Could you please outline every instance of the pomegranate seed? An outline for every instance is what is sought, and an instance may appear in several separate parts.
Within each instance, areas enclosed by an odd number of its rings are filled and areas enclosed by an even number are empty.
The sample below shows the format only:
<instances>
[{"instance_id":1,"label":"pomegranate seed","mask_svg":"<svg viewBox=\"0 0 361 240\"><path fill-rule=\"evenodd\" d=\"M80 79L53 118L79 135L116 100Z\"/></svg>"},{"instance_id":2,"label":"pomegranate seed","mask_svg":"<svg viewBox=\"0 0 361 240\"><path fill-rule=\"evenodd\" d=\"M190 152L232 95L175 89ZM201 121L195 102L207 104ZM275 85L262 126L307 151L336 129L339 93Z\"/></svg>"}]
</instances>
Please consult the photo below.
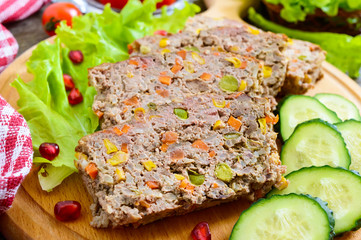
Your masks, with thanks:
<instances>
[{"instance_id":1,"label":"pomegranate seed","mask_svg":"<svg viewBox=\"0 0 361 240\"><path fill-rule=\"evenodd\" d=\"M71 76L67 74L63 74L63 78L65 87L67 91L68 91L72 90L75 86L75 85Z\"/></svg>"},{"instance_id":2,"label":"pomegranate seed","mask_svg":"<svg viewBox=\"0 0 361 240\"><path fill-rule=\"evenodd\" d=\"M211 240L211 235L208 223L206 222L199 222L194 228L191 233L193 240Z\"/></svg>"},{"instance_id":3,"label":"pomegranate seed","mask_svg":"<svg viewBox=\"0 0 361 240\"><path fill-rule=\"evenodd\" d=\"M58 156L59 152L59 146L55 143L51 143L43 142L39 147L39 151L42 157L48 160L52 160L56 157Z\"/></svg>"},{"instance_id":4,"label":"pomegranate seed","mask_svg":"<svg viewBox=\"0 0 361 240\"><path fill-rule=\"evenodd\" d=\"M168 32L164 30L158 30L154 32L154 36L155 35L167 36L168 34Z\"/></svg>"},{"instance_id":5,"label":"pomegranate seed","mask_svg":"<svg viewBox=\"0 0 361 240\"><path fill-rule=\"evenodd\" d=\"M81 206L79 202L75 201L61 201L57 203L56 204L54 208L54 214L56 218L60 221L70 221L75 220L78 218L79 218L81 211Z\"/></svg>"},{"instance_id":6,"label":"pomegranate seed","mask_svg":"<svg viewBox=\"0 0 361 240\"><path fill-rule=\"evenodd\" d=\"M73 88L70 92L68 96L68 100L71 105L75 105L81 103L83 101L83 97L79 90L77 88Z\"/></svg>"},{"instance_id":7,"label":"pomegranate seed","mask_svg":"<svg viewBox=\"0 0 361 240\"><path fill-rule=\"evenodd\" d=\"M68 57L69 55L69 59L75 64L79 64L83 62L83 55L81 51L79 50L72 50L74 51L70 51Z\"/></svg>"}]
</instances>

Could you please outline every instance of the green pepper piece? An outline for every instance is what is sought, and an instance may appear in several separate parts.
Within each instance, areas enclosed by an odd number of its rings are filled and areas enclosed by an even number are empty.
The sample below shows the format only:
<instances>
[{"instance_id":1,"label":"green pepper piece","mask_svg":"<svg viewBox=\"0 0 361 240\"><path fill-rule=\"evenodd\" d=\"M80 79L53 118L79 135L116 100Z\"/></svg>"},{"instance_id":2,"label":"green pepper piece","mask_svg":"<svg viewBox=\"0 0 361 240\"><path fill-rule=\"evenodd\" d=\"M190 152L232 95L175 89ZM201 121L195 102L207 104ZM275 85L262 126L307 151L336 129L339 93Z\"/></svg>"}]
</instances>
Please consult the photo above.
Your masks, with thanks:
<instances>
[{"instance_id":1,"label":"green pepper piece","mask_svg":"<svg viewBox=\"0 0 361 240\"><path fill-rule=\"evenodd\" d=\"M215 169L215 176L219 179L225 182L230 182L232 180L233 176L233 172L231 168L225 163L218 163Z\"/></svg>"}]
</instances>

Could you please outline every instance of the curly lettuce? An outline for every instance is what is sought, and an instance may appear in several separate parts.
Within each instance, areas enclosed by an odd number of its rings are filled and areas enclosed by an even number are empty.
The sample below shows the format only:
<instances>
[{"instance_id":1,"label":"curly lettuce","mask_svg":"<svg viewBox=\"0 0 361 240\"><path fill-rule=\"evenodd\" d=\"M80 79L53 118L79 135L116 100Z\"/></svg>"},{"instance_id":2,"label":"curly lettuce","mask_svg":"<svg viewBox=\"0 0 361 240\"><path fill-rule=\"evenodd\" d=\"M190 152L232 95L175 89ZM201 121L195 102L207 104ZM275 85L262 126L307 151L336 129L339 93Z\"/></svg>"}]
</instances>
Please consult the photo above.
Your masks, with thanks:
<instances>
[{"instance_id":1,"label":"curly lettuce","mask_svg":"<svg viewBox=\"0 0 361 240\"><path fill-rule=\"evenodd\" d=\"M40 184L43 190L50 191L78 169L74 165L75 154L74 150L79 139L85 135L93 133L98 127L98 119L92 110L92 104L96 92L94 88L88 85L87 69L106 62L115 62L124 60L129 57L127 45L136 39L149 35L160 29L174 33L183 28L188 17L193 16L200 10L198 6L186 3L182 10L177 9L169 16L164 7L161 16L154 16L153 13L156 9L157 0L145 0L143 4L138 0L130 0L123 10L119 13L113 12L108 4L102 14L90 13L73 19L73 28L69 28L63 21L56 30L57 36L53 44L46 41L40 42L27 63L27 69L34 77L32 81L26 83L19 77L11 84L18 92L20 97L18 103L19 111L26 119L31 132L35 153L34 164L42 164L38 174ZM71 74L76 86L82 94L84 99L82 103L74 106L69 105L63 79L63 73ZM39 145L44 142L53 142L59 144L60 152L58 157L51 161L41 157L38 151ZM68 59L69 50L81 50L84 56L84 60L80 65L75 65Z\"/></svg>"},{"instance_id":2,"label":"curly lettuce","mask_svg":"<svg viewBox=\"0 0 361 240\"><path fill-rule=\"evenodd\" d=\"M304 21L307 15L315 13L316 8L323 10L322 11L329 16L335 16L338 14L338 10L342 9L346 11L350 11L361 10L361 1L357 0L298 0L265 0L266 2L277 5L279 4L283 6L280 14L282 18L289 22L293 22Z\"/></svg>"}]
</instances>

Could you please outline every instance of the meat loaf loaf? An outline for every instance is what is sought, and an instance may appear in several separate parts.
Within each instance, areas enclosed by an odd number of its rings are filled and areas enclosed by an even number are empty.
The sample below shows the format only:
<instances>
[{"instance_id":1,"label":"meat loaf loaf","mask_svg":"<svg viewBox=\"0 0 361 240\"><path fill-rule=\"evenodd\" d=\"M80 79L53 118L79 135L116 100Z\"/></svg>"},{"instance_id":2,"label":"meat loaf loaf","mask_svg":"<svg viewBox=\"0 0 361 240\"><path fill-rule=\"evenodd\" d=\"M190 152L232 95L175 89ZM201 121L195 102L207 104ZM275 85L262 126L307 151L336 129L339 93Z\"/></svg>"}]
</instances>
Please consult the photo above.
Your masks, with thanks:
<instances>
[{"instance_id":1,"label":"meat loaf loaf","mask_svg":"<svg viewBox=\"0 0 361 240\"><path fill-rule=\"evenodd\" d=\"M297 40L291 40L283 35L266 32L237 21L225 19L219 20L201 16L197 16L188 20L186 27L181 34L167 36L169 45L165 48L180 48L194 45L201 47L209 44L209 40L205 45L203 41L209 37L214 38L213 35L217 36L225 40L232 35L237 34L242 37L238 39L233 37L224 47L219 40L213 43L219 43L225 50L239 53L240 55L253 56L268 63L276 73L272 73L268 80L266 77L264 84L270 88L269 93L274 96L278 95L281 86L281 95L294 94L303 94L309 89L313 87L316 82L322 78L321 63L325 58L325 54L319 46L308 42ZM158 42L165 37L159 36L150 36L137 40L133 45L136 51L140 51L141 46L144 50L149 44L153 51L161 51L160 46L157 46ZM277 57L281 53L288 62L285 70L283 66L284 59L281 60ZM218 31L208 29L224 27L229 30L222 30L223 34L218 34ZM240 29L233 31L235 27ZM230 35L224 35L227 31ZM240 47L236 49L233 45ZM272 42L277 46L272 46ZM265 73L269 76L269 71ZM198 39L203 38L202 42Z\"/></svg>"},{"instance_id":2,"label":"meat loaf loaf","mask_svg":"<svg viewBox=\"0 0 361 240\"><path fill-rule=\"evenodd\" d=\"M253 200L263 196L276 184L282 184L281 175L285 170L279 160L276 143L276 134L273 130L273 125L276 121L267 99L243 94L228 100L229 107L216 107L212 100L220 96L204 94L185 98L179 102L171 102L143 109L126 122L84 137L80 141L76 149L78 158L78 167L94 200L92 207L93 220L90 224L95 227L116 227L126 225L139 226L167 216L184 214L188 212L241 198Z\"/></svg>"},{"instance_id":3,"label":"meat loaf loaf","mask_svg":"<svg viewBox=\"0 0 361 240\"><path fill-rule=\"evenodd\" d=\"M134 110L139 107L146 108L149 104L156 105L173 102L182 101L186 96L200 94L216 94L225 98L232 98L238 94L245 93L251 96L259 96L263 94L262 79L262 65L258 60L248 57L241 57L237 55L229 53L210 52L206 53L194 52L187 52L183 50L175 53L167 53L150 56L132 57L128 60L112 64L104 64L93 68L89 70L89 80L91 85L98 91L93 104L93 110L101 117L101 125L102 129L128 121L133 115ZM220 105L225 104L219 99L215 99L213 104Z\"/></svg>"}]
</instances>

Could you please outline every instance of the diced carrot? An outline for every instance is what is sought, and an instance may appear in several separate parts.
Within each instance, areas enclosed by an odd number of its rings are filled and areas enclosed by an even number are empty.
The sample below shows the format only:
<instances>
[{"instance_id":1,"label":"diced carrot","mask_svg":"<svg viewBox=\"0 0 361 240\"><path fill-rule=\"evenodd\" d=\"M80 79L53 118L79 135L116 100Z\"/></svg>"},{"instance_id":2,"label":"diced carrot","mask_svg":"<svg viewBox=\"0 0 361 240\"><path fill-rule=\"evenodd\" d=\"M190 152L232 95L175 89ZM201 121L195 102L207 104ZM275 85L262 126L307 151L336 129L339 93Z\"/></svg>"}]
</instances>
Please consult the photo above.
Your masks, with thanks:
<instances>
[{"instance_id":1,"label":"diced carrot","mask_svg":"<svg viewBox=\"0 0 361 240\"><path fill-rule=\"evenodd\" d=\"M160 150L163 152L167 152L167 150L169 146L169 145L165 143L161 145Z\"/></svg>"},{"instance_id":2,"label":"diced carrot","mask_svg":"<svg viewBox=\"0 0 361 240\"><path fill-rule=\"evenodd\" d=\"M185 188L185 189L190 191L193 192L195 187L192 185L188 183L186 187Z\"/></svg>"},{"instance_id":3,"label":"diced carrot","mask_svg":"<svg viewBox=\"0 0 361 240\"><path fill-rule=\"evenodd\" d=\"M132 97L128 99L124 100L124 104L130 106L138 105L139 103L139 101L137 97L135 96Z\"/></svg>"},{"instance_id":4,"label":"diced carrot","mask_svg":"<svg viewBox=\"0 0 361 240\"><path fill-rule=\"evenodd\" d=\"M147 202L143 200L142 199L139 203L142 207L149 208L150 206L151 205Z\"/></svg>"},{"instance_id":5,"label":"diced carrot","mask_svg":"<svg viewBox=\"0 0 361 240\"><path fill-rule=\"evenodd\" d=\"M128 51L128 53L131 54L134 50L131 44L129 44L127 45Z\"/></svg>"},{"instance_id":6,"label":"diced carrot","mask_svg":"<svg viewBox=\"0 0 361 240\"><path fill-rule=\"evenodd\" d=\"M169 76L159 76L159 80L162 84L169 85L171 84L171 79L173 79Z\"/></svg>"},{"instance_id":7,"label":"diced carrot","mask_svg":"<svg viewBox=\"0 0 361 240\"><path fill-rule=\"evenodd\" d=\"M298 59L292 59L291 61L295 63L298 62Z\"/></svg>"},{"instance_id":8,"label":"diced carrot","mask_svg":"<svg viewBox=\"0 0 361 240\"><path fill-rule=\"evenodd\" d=\"M158 182L154 181L147 181L146 183L149 188L154 189L158 189L160 187Z\"/></svg>"},{"instance_id":9,"label":"diced carrot","mask_svg":"<svg viewBox=\"0 0 361 240\"><path fill-rule=\"evenodd\" d=\"M218 56L221 54L218 52L213 52L213 55Z\"/></svg>"},{"instance_id":10,"label":"diced carrot","mask_svg":"<svg viewBox=\"0 0 361 240\"><path fill-rule=\"evenodd\" d=\"M182 65L182 63L180 59L178 58L175 59L175 64L178 65Z\"/></svg>"},{"instance_id":11,"label":"diced carrot","mask_svg":"<svg viewBox=\"0 0 361 240\"><path fill-rule=\"evenodd\" d=\"M242 61L240 67L238 68L243 69L245 69L247 66L247 62L246 61Z\"/></svg>"},{"instance_id":12,"label":"diced carrot","mask_svg":"<svg viewBox=\"0 0 361 240\"><path fill-rule=\"evenodd\" d=\"M201 79L207 81L211 79L212 75L208 73L203 73L200 77Z\"/></svg>"},{"instance_id":13,"label":"diced carrot","mask_svg":"<svg viewBox=\"0 0 361 240\"><path fill-rule=\"evenodd\" d=\"M133 65L138 66L139 64L137 61L130 59L129 62L130 65Z\"/></svg>"},{"instance_id":14,"label":"diced carrot","mask_svg":"<svg viewBox=\"0 0 361 240\"><path fill-rule=\"evenodd\" d=\"M237 92L233 94L226 97L228 99L236 99L237 98L245 92L240 92L242 91L238 92Z\"/></svg>"},{"instance_id":15,"label":"diced carrot","mask_svg":"<svg viewBox=\"0 0 361 240\"><path fill-rule=\"evenodd\" d=\"M220 186L216 183L214 183L210 186L213 188L218 188Z\"/></svg>"},{"instance_id":16,"label":"diced carrot","mask_svg":"<svg viewBox=\"0 0 361 240\"><path fill-rule=\"evenodd\" d=\"M276 117L268 116L265 117L266 121L266 123L270 123L275 124L279 121L279 115L276 115Z\"/></svg>"},{"instance_id":17,"label":"diced carrot","mask_svg":"<svg viewBox=\"0 0 361 240\"><path fill-rule=\"evenodd\" d=\"M98 117L99 118L101 118L102 117L104 113L99 110L96 110L95 113Z\"/></svg>"},{"instance_id":18,"label":"diced carrot","mask_svg":"<svg viewBox=\"0 0 361 240\"><path fill-rule=\"evenodd\" d=\"M165 89L157 89L156 92L157 94L163 97L168 97L169 95L169 91Z\"/></svg>"},{"instance_id":19,"label":"diced carrot","mask_svg":"<svg viewBox=\"0 0 361 240\"><path fill-rule=\"evenodd\" d=\"M228 102L225 106L225 108L230 108L230 102Z\"/></svg>"},{"instance_id":20,"label":"diced carrot","mask_svg":"<svg viewBox=\"0 0 361 240\"><path fill-rule=\"evenodd\" d=\"M251 46L247 47L246 51L249 52L250 52L254 49L252 48L254 47Z\"/></svg>"},{"instance_id":21,"label":"diced carrot","mask_svg":"<svg viewBox=\"0 0 361 240\"><path fill-rule=\"evenodd\" d=\"M162 138L162 142L167 144L171 144L175 143L178 139L178 134L176 132L168 131L164 133Z\"/></svg>"},{"instance_id":22,"label":"diced carrot","mask_svg":"<svg viewBox=\"0 0 361 240\"><path fill-rule=\"evenodd\" d=\"M181 188L186 188L188 184L188 182L185 178L184 180L182 180L179 186Z\"/></svg>"},{"instance_id":23,"label":"diced carrot","mask_svg":"<svg viewBox=\"0 0 361 240\"><path fill-rule=\"evenodd\" d=\"M126 152L124 153L128 153L128 144L126 143L122 143L121 147L121 151Z\"/></svg>"},{"instance_id":24,"label":"diced carrot","mask_svg":"<svg viewBox=\"0 0 361 240\"><path fill-rule=\"evenodd\" d=\"M123 133L118 127L114 127L113 130L117 135L121 136Z\"/></svg>"},{"instance_id":25,"label":"diced carrot","mask_svg":"<svg viewBox=\"0 0 361 240\"><path fill-rule=\"evenodd\" d=\"M209 148L207 144L202 141L203 140L197 139L199 140L194 141L192 145L192 147L207 151L209 150Z\"/></svg>"},{"instance_id":26,"label":"diced carrot","mask_svg":"<svg viewBox=\"0 0 361 240\"><path fill-rule=\"evenodd\" d=\"M142 66L143 70L144 69L148 67L148 65L144 64Z\"/></svg>"},{"instance_id":27,"label":"diced carrot","mask_svg":"<svg viewBox=\"0 0 361 240\"><path fill-rule=\"evenodd\" d=\"M163 71L159 73L161 74L159 75L167 75L167 71Z\"/></svg>"},{"instance_id":28,"label":"diced carrot","mask_svg":"<svg viewBox=\"0 0 361 240\"><path fill-rule=\"evenodd\" d=\"M181 70L182 68L182 66L177 64L175 65L171 68L171 71L175 74Z\"/></svg>"},{"instance_id":29,"label":"diced carrot","mask_svg":"<svg viewBox=\"0 0 361 240\"><path fill-rule=\"evenodd\" d=\"M216 154L217 153L213 150L209 152L209 156L212 157L214 157Z\"/></svg>"},{"instance_id":30,"label":"diced carrot","mask_svg":"<svg viewBox=\"0 0 361 240\"><path fill-rule=\"evenodd\" d=\"M180 149L177 149L173 151L170 154L170 156L171 160L176 161L180 160L184 158L184 151Z\"/></svg>"},{"instance_id":31,"label":"diced carrot","mask_svg":"<svg viewBox=\"0 0 361 240\"><path fill-rule=\"evenodd\" d=\"M127 133L131 127L128 125L124 125L121 131L124 133Z\"/></svg>"},{"instance_id":32,"label":"diced carrot","mask_svg":"<svg viewBox=\"0 0 361 240\"><path fill-rule=\"evenodd\" d=\"M97 176L98 174L98 170L95 164L93 163L89 163L85 169L85 170L87 173L91 178L92 179L94 180Z\"/></svg>"},{"instance_id":33,"label":"diced carrot","mask_svg":"<svg viewBox=\"0 0 361 240\"><path fill-rule=\"evenodd\" d=\"M186 58L186 56L187 52L185 50L181 50L177 52L178 57L179 55L184 61Z\"/></svg>"},{"instance_id":34,"label":"diced carrot","mask_svg":"<svg viewBox=\"0 0 361 240\"><path fill-rule=\"evenodd\" d=\"M239 131L240 127L241 127L242 123L241 121L237 119L232 116L231 116L228 121L227 123L237 131Z\"/></svg>"}]
</instances>

